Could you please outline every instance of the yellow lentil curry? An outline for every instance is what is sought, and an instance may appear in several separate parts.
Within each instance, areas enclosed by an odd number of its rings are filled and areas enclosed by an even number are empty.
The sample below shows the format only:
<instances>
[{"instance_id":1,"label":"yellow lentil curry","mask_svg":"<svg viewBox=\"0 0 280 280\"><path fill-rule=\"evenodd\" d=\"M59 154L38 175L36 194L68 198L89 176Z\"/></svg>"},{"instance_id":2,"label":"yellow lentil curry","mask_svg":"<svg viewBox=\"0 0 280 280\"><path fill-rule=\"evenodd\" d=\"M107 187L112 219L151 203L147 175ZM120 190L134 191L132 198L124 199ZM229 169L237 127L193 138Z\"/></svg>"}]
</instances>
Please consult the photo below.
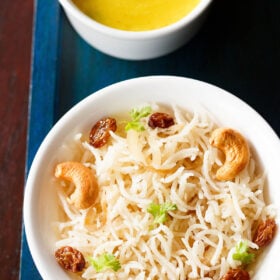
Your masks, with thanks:
<instances>
[{"instance_id":1,"label":"yellow lentil curry","mask_svg":"<svg viewBox=\"0 0 280 280\"><path fill-rule=\"evenodd\" d=\"M179 20L191 12L200 1L201 0L72 0L75 5L84 13L98 22L111 27L118 29L132 31L142 31L156 29L172 24Z\"/></svg>"}]
</instances>

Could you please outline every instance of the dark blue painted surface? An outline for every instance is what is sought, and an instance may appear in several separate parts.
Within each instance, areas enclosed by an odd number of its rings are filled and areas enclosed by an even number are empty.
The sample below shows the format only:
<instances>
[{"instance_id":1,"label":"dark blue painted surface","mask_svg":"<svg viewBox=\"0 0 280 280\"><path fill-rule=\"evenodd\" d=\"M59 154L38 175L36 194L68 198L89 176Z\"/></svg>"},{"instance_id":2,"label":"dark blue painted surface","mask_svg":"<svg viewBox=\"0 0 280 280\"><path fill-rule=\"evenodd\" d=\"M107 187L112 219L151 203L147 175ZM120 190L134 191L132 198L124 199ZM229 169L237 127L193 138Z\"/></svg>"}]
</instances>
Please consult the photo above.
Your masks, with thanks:
<instances>
[{"instance_id":1,"label":"dark blue painted surface","mask_svg":"<svg viewBox=\"0 0 280 280\"><path fill-rule=\"evenodd\" d=\"M280 18L277 14L280 10L280 1L276 0L261 1L249 0L245 1L239 0L216 0L207 21L200 32L189 44L170 55L157 59L139 62L125 61L110 57L94 50L81 39L77 35L63 18L61 28L61 52L59 56L61 60L60 67L59 89L60 99L57 116L61 115L75 103L90 93L107 85L128 78L146 75L163 74L169 74L185 76L209 82L225 89L240 97L258 111L272 126L280 134L279 120L276 116L279 112L280 96L279 76L280 60Z\"/></svg>"},{"instance_id":2,"label":"dark blue painted surface","mask_svg":"<svg viewBox=\"0 0 280 280\"><path fill-rule=\"evenodd\" d=\"M28 140L26 167L26 174L27 174L35 154L41 142L52 126L55 118L56 83L57 79L58 48L60 11L58 2L53 0L37 0L35 5L33 49L30 93L29 106L29 117ZM21 262L20 273L20 279L30 280L37 279L42 279L34 265L27 244L23 225L22 240Z\"/></svg>"},{"instance_id":3,"label":"dark blue painted surface","mask_svg":"<svg viewBox=\"0 0 280 280\"><path fill-rule=\"evenodd\" d=\"M110 84L133 77L162 74L185 76L205 81L221 87L236 95L245 101L260 113L270 124L279 136L280 134L280 36L280 0L257 1L253 0L215 0L209 17L198 35L187 45L170 55L157 59L137 62L121 60L107 56L93 49L82 40L73 30L59 8L56 0L37 0L36 16L34 38L34 50L30 106L29 135L27 161L27 174L34 156L42 140L55 122L70 108L79 101L91 93ZM34 266L23 234L21 273L21 279L27 280L40 279Z\"/></svg>"}]
</instances>

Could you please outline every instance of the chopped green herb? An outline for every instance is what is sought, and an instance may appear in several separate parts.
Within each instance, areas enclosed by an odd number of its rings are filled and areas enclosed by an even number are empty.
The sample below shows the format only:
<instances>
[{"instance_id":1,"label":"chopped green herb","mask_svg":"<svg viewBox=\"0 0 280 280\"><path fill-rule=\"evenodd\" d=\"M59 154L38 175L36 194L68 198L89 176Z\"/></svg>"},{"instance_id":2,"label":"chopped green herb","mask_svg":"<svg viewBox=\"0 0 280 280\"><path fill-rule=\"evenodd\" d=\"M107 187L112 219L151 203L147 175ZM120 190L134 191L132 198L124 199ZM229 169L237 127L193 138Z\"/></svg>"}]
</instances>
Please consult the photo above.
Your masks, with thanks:
<instances>
[{"instance_id":1,"label":"chopped green herb","mask_svg":"<svg viewBox=\"0 0 280 280\"><path fill-rule=\"evenodd\" d=\"M255 256L253 253L248 253L248 249L249 249L248 245L246 241L241 241L236 245L235 249L235 253L232 256L234 260L237 260L242 262L242 264L248 264L252 262Z\"/></svg>"},{"instance_id":2,"label":"chopped green herb","mask_svg":"<svg viewBox=\"0 0 280 280\"><path fill-rule=\"evenodd\" d=\"M89 259L90 264L93 266L97 273L98 272L108 269L111 269L115 271L118 271L121 267L119 260L112 254L108 253L105 253L95 259L91 257Z\"/></svg>"},{"instance_id":3,"label":"chopped green herb","mask_svg":"<svg viewBox=\"0 0 280 280\"><path fill-rule=\"evenodd\" d=\"M160 204L151 203L148 207L147 210L149 213L153 215L154 219L154 224L163 223L167 220L167 212L169 211L176 210L178 205L167 202L166 203Z\"/></svg>"},{"instance_id":4,"label":"chopped green herb","mask_svg":"<svg viewBox=\"0 0 280 280\"><path fill-rule=\"evenodd\" d=\"M145 130L144 125L140 122L141 118L143 118L151 114L152 110L150 106L147 106L140 109L134 108L130 111L130 115L132 120L126 124L125 129L127 131L131 129L138 131L142 131Z\"/></svg>"}]
</instances>

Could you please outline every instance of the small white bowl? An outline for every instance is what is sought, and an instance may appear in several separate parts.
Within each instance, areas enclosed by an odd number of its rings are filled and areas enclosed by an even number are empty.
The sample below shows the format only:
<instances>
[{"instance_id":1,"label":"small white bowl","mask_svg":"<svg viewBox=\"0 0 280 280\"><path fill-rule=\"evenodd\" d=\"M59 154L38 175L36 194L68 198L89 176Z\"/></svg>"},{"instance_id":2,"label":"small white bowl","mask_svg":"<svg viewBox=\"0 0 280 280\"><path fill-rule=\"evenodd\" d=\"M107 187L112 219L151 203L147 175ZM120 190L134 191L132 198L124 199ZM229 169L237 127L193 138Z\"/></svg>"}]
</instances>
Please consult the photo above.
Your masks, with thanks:
<instances>
[{"instance_id":1,"label":"small white bowl","mask_svg":"<svg viewBox=\"0 0 280 280\"><path fill-rule=\"evenodd\" d=\"M138 31L140 32L125 31L112 28L99 23L89 17L82 12L73 4L71 0L59 0L65 11L67 16L77 33L91 46L109 55L119 58L133 60L139 60L155 58L170 53L183 45L191 39L201 26L204 20L211 2L213 0L203 0L186 16L177 22L166 27L149 31Z\"/></svg>"},{"instance_id":2,"label":"small white bowl","mask_svg":"<svg viewBox=\"0 0 280 280\"><path fill-rule=\"evenodd\" d=\"M132 108L148 102L149 103L177 104L190 111L197 104L204 107L213 117L219 121L219 125L229 126L240 131L248 140L257 157L266 171L270 197L270 201L277 206L277 224L280 216L280 189L279 185L280 147L280 140L272 129L261 116L245 103L233 95L221 89L203 82L181 77L165 76L150 76L121 82L107 87L91 95L80 102L61 118L51 130L41 145L35 157L30 170L26 185L24 203L24 220L27 239L32 256L39 271L44 279L57 279L62 280L69 279L69 275L60 268L54 257L54 243L56 239L52 226L59 212L56 200L56 194L55 189L51 183L55 165L58 161L69 160L60 151L64 142L78 132L87 131L93 123L102 117L122 112L127 112ZM266 250L266 254L255 276L255 280L265 279L280 280L280 267L275 263L279 256L280 236L278 231L272 245Z\"/></svg>"}]
</instances>

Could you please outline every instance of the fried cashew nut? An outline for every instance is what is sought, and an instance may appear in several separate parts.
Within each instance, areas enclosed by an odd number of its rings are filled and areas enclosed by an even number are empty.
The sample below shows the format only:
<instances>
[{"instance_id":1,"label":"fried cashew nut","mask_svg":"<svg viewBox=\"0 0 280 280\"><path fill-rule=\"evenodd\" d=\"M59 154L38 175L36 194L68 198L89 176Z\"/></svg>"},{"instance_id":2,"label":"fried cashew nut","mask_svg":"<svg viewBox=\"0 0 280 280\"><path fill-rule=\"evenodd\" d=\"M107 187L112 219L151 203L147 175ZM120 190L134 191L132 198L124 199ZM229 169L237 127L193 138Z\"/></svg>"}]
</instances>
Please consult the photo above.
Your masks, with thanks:
<instances>
[{"instance_id":1,"label":"fried cashew nut","mask_svg":"<svg viewBox=\"0 0 280 280\"><path fill-rule=\"evenodd\" d=\"M55 171L55 177L69 181L74 183L75 187L75 191L71 194L70 198L70 202L78 209L85 209L91 206L95 201L98 195L98 186L96 178L92 170L86 167L82 164L78 162L67 161L67 162L60 163L56 166Z\"/></svg>"},{"instance_id":2,"label":"fried cashew nut","mask_svg":"<svg viewBox=\"0 0 280 280\"><path fill-rule=\"evenodd\" d=\"M223 165L217 170L216 175L216 179L222 181L231 180L240 172L245 168L248 162L250 157L250 153L249 148L247 142L243 136L238 132L232 129L228 128L217 128L212 134L210 138L210 144L215 147L222 151L225 155L225 161Z\"/></svg>"}]
</instances>

